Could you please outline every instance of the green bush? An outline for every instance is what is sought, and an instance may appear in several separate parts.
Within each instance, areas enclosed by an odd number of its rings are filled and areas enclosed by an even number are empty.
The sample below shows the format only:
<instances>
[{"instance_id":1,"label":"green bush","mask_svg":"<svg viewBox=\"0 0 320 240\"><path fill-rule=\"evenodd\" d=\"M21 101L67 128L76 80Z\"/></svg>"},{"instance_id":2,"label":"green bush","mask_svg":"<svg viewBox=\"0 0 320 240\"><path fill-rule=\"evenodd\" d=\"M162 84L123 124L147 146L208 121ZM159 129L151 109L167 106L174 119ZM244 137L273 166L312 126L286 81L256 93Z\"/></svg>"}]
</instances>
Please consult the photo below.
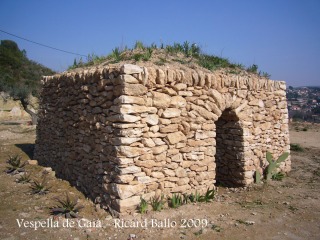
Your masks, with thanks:
<instances>
[{"instance_id":1,"label":"green bush","mask_svg":"<svg viewBox=\"0 0 320 240\"><path fill-rule=\"evenodd\" d=\"M145 48L144 44L140 41L136 41L134 48L135 49L139 49L144 50Z\"/></svg>"},{"instance_id":2,"label":"green bush","mask_svg":"<svg viewBox=\"0 0 320 240\"><path fill-rule=\"evenodd\" d=\"M121 56L121 52L117 46L114 50L113 48L111 55L110 55L113 60L115 60L112 62L116 63L121 61L122 60Z\"/></svg>"},{"instance_id":3,"label":"green bush","mask_svg":"<svg viewBox=\"0 0 320 240\"><path fill-rule=\"evenodd\" d=\"M279 172L272 175L272 180L281 181L282 181L285 176L285 174L281 172Z\"/></svg>"},{"instance_id":4,"label":"green bush","mask_svg":"<svg viewBox=\"0 0 320 240\"><path fill-rule=\"evenodd\" d=\"M258 69L258 65L254 64L253 64L246 69L248 72L254 73L257 73Z\"/></svg>"},{"instance_id":5,"label":"green bush","mask_svg":"<svg viewBox=\"0 0 320 240\"><path fill-rule=\"evenodd\" d=\"M299 152L303 152L305 150L298 144L296 144L292 143L291 145L290 143L290 150L293 151Z\"/></svg>"}]
</instances>

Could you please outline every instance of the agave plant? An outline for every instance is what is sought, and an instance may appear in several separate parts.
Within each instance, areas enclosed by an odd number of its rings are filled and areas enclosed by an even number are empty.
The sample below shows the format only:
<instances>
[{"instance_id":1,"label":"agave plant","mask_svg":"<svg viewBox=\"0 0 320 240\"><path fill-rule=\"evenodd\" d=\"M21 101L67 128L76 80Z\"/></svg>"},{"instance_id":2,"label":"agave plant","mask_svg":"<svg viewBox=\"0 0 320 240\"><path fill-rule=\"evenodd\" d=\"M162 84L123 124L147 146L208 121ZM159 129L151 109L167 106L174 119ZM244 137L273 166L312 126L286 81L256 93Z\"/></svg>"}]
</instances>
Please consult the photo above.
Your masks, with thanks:
<instances>
[{"instance_id":1,"label":"agave plant","mask_svg":"<svg viewBox=\"0 0 320 240\"><path fill-rule=\"evenodd\" d=\"M41 180L34 179L31 186L30 186L32 194L44 195L48 193L51 187L52 186L48 186L48 181L47 183L46 175L44 175Z\"/></svg>"},{"instance_id":2,"label":"agave plant","mask_svg":"<svg viewBox=\"0 0 320 240\"><path fill-rule=\"evenodd\" d=\"M181 195L179 194L174 193L171 198L170 201L170 207L175 208L177 208L181 206L183 202L183 199Z\"/></svg>"},{"instance_id":3,"label":"agave plant","mask_svg":"<svg viewBox=\"0 0 320 240\"><path fill-rule=\"evenodd\" d=\"M190 203L191 201L192 203L195 202L199 202L200 197L201 197L199 193L198 194L197 190L195 194L191 193L189 196Z\"/></svg>"},{"instance_id":4,"label":"agave plant","mask_svg":"<svg viewBox=\"0 0 320 240\"><path fill-rule=\"evenodd\" d=\"M164 197L162 194L160 198L160 196L156 197L153 197L151 200L151 205L153 210L156 211L161 211L163 209L164 205Z\"/></svg>"},{"instance_id":5,"label":"agave plant","mask_svg":"<svg viewBox=\"0 0 320 240\"><path fill-rule=\"evenodd\" d=\"M140 200L141 200L139 205L138 207L139 213L143 214L147 212L148 207L148 203L145 199L141 197Z\"/></svg>"},{"instance_id":6,"label":"agave plant","mask_svg":"<svg viewBox=\"0 0 320 240\"><path fill-rule=\"evenodd\" d=\"M28 162L23 162L22 164L21 157L19 155L15 155L13 156L9 156L7 163L10 165L7 168L7 169L6 173L11 174L16 174L22 172L26 171L25 170L24 168L27 163Z\"/></svg>"},{"instance_id":7,"label":"agave plant","mask_svg":"<svg viewBox=\"0 0 320 240\"><path fill-rule=\"evenodd\" d=\"M51 208L51 214L54 215L61 215L65 217L66 218L78 218L78 214L81 209L85 207L81 205L78 205L78 199L71 199L69 195L69 194L66 193L66 195L64 199L58 198L58 197L54 199L58 202L58 205L55 207Z\"/></svg>"},{"instance_id":8,"label":"agave plant","mask_svg":"<svg viewBox=\"0 0 320 240\"><path fill-rule=\"evenodd\" d=\"M205 195L200 196L199 201L200 202L209 202L214 199L215 195L215 190L213 189L209 190L211 189L208 188L205 194Z\"/></svg>"},{"instance_id":9,"label":"agave plant","mask_svg":"<svg viewBox=\"0 0 320 240\"><path fill-rule=\"evenodd\" d=\"M27 172L24 172L24 174L20 176L20 177L16 179L16 182L21 183L29 183L31 180L31 174L27 174Z\"/></svg>"}]
</instances>

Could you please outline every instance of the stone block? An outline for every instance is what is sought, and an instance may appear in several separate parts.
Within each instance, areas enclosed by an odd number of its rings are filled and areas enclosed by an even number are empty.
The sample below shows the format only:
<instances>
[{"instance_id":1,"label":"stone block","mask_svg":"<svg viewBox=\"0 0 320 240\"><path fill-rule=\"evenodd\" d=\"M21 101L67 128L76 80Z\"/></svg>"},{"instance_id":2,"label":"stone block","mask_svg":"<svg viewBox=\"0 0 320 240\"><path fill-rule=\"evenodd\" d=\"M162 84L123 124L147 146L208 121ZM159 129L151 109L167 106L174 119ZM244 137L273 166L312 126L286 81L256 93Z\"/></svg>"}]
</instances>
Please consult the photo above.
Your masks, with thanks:
<instances>
[{"instance_id":1,"label":"stone block","mask_svg":"<svg viewBox=\"0 0 320 240\"><path fill-rule=\"evenodd\" d=\"M28 164L31 165L38 165L38 161L36 160L27 160Z\"/></svg>"},{"instance_id":2,"label":"stone block","mask_svg":"<svg viewBox=\"0 0 320 240\"><path fill-rule=\"evenodd\" d=\"M134 96L143 96L147 92L147 88L144 85L140 84L133 84L126 83L119 85L115 86L114 91L115 96L125 95Z\"/></svg>"},{"instance_id":3,"label":"stone block","mask_svg":"<svg viewBox=\"0 0 320 240\"><path fill-rule=\"evenodd\" d=\"M122 104L130 104L145 105L146 103L145 99L141 97L133 96L121 95L121 96L117 98L112 102L117 105Z\"/></svg>"},{"instance_id":4,"label":"stone block","mask_svg":"<svg viewBox=\"0 0 320 240\"><path fill-rule=\"evenodd\" d=\"M176 108L168 108L162 113L162 117L165 118L172 118L179 117L181 113L181 110L180 110Z\"/></svg>"},{"instance_id":5,"label":"stone block","mask_svg":"<svg viewBox=\"0 0 320 240\"><path fill-rule=\"evenodd\" d=\"M131 166L123 168L116 167L116 171L120 174L122 175L126 174L130 174L137 173L141 172L141 168L136 166Z\"/></svg>"},{"instance_id":6,"label":"stone block","mask_svg":"<svg viewBox=\"0 0 320 240\"><path fill-rule=\"evenodd\" d=\"M187 175L187 173L185 169L181 167L180 167L176 169L175 172L176 176L180 178L188 176Z\"/></svg>"},{"instance_id":7,"label":"stone block","mask_svg":"<svg viewBox=\"0 0 320 240\"><path fill-rule=\"evenodd\" d=\"M119 156L132 157L136 157L144 154L147 153L146 149L138 147L124 146L115 146L116 151Z\"/></svg>"},{"instance_id":8,"label":"stone block","mask_svg":"<svg viewBox=\"0 0 320 240\"><path fill-rule=\"evenodd\" d=\"M186 99L181 96L174 96L172 97L171 98L170 105L168 106L172 107L177 108L182 108L186 107L187 104Z\"/></svg>"},{"instance_id":9,"label":"stone block","mask_svg":"<svg viewBox=\"0 0 320 240\"><path fill-rule=\"evenodd\" d=\"M171 101L171 97L168 95L163 93L157 92L152 92L153 106L159 108L165 109L169 107Z\"/></svg>"},{"instance_id":10,"label":"stone block","mask_svg":"<svg viewBox=\"0 0 320 240\"><path fill-rule=\"evenodd\" d=\"M133 74L137 73L138 74L144 71L143 70L141 67L140 67L136 65L130 64L124 64L120 69L121 73L128 74Z\"/></svg>"},{"instance_id":11,"label":"stone block","mask_svg":"<svg viewBox=\"0 0 320 240\"><path fill-rule=\"evenodd\" d=\"M171 133L170 132L167 136L167 138L170 144L175 144L181 141L186 141L187 139L185 135L180 131L177 132Z\"/></svg>"},{"instance_id":12,"label":"stone block","mask_svg":"<svg viewBox=\"0 0 320 240\"><path fill-rule=\"evenodd\" d=\"M150 114L152 115L148 115L145 119L146 123L153 126L158 124L159 122L159 116L156 114Z\"/></svg>"},{"instance_id":13,"label":"stone block","mask_svg":"<svg viewBox=\"0 0 320 240\"><path fill-rule=\"evenodd\" d=\"M131 123L139 121L142 118L139 116L135 116L127 114L118 114L114 115L107 117L107 120L113 122L126 122Z\"/></svg>"},{"instance_id":14,"label":"stone block","mask_svg":"<svg viewBox=\"0 0 320 240\"><path fill-rule=\"evenodd\" d=\"M148 147L152 147L151 148L155 146L156 146L156 145L152 139L150 138L145 138L141 140L143 141L141 142L145 145L144 146Z\"/></svg>"},{"instance_id":15,"label":"stone block","mask_svg":"<svg viewBox=\"0 0 320 240\"><path fill-rule=\"evenodd\" d=\"M127 74L123 75L119 75L117 78L113 79L112 80L113 84L115 85L119 85L125 83L129 83L134 84L139 83L139 80L132 76L133 75L128 75Z\"/></svg>"},{"instance_id":16,"label":"stone block","mask_svg":"<svg viewBox=\"0 0 320 240\"><path fill-rule=\"evenodd\" d=\"M156 155L161 153L167 150L168 148L168 146L166 145L160 145L162 146L157 146L152 148L152 149L153 154L157 154Z\"/></svg>"},{"instance_id":17,"label":"stone block","mask_svg":"<svg viewBox=\"0 0 320 240\"><path fill-rule=\"evenodd\" d=\"M161 172L152 172L151 175L152 177L160 179L165 177L163 173Z\"/></svg>"},{"instance_id":18,"label":"stone block","mask_svg":"<svg viewBox=\"0 0 320 240\"><path fill-rule=\"evenodd\" d=\"M140 196L135 196L125 199L117 199L115 200L116 202L115 206L113 206L115 209L121 213L123 213L129 210L134 210L139 204L141 200L140 201Z\"/></svg>"},{"instance_id":19,"label":"stone block","mask_svg":"<svg viewBox=\"0 0 320 240\"><path fill-rule=\"evenodd\" d=\"M168 133L177 132L178 130L178 124L172 124L168 125L164 127L160 127L160 132L163 133Z\"/></svg>"}]
</instances>

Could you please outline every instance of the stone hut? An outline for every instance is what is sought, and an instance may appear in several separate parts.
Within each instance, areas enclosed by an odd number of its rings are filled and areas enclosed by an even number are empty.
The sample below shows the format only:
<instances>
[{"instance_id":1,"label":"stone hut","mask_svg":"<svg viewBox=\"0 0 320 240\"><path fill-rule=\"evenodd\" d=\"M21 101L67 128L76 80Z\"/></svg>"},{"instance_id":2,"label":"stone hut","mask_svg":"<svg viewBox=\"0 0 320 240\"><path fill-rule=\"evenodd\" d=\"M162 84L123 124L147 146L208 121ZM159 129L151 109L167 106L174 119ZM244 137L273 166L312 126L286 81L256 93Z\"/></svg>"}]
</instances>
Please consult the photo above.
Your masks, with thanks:
<instances>
[{"instance_id":1,"label":"stone hut","mask_svg":"<svg viewBox=\"0 0 320 240\"><path fill-rule=\"evenodd\" d=\"M229 74L224 71L217 71L213 73L209 71L153 65L143 66L126 64L118 66L110 65L44 77L40 103L35 156L42 164L50 166L55 170L57 176L67 180L96 202L107 208L121 214L132 212L140 202L140 196L146 199L163 194L168 197L173 193L203 192L219 183L229 186L245 186L253 183L255 171L261 171L267 164L265 157L266 151L270 151L276 159L281 153L289 151L288 115L285 88L285 82L271 80L251 74ZM290 157L280 165L280 170L286 172L290 171Z\"/></svg>"}]
</instances>

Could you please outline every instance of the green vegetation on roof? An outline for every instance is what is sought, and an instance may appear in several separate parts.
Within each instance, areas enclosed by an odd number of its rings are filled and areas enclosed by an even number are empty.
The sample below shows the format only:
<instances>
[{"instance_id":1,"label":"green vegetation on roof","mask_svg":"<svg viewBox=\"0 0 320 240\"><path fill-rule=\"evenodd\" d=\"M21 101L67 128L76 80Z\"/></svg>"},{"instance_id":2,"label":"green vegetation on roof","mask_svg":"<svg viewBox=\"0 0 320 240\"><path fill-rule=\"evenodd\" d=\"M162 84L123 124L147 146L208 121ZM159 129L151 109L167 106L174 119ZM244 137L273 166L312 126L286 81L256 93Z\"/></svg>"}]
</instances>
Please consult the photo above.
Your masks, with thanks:
<instances>
[{"instance_id":1,"label":"green vegetation on roof","mask_svg":"<svg viewBox=\"0 0 320 240\"><path fill-rule=\"evenodd\" d=\"M73 65L69 67L69 70L82 67L87 67L97 65L104 63L114 64L123 61L132 61L137 62L141 61L145 62L150 61L157 65L163 65L172 62L177 62L184 65L194 64L212 71L223 68L225 69L229 69L231 73L237 73L243 70L252 73L268 78L271 76L267 73L258 71L258 65L254 64L246 68L243 64L232 63L229 59L203 53L201 49L197 44L186 41L182 44L178 43L174 43L173 45L166 45L162 44L158 46L154 43L149 46L144 45L141 41L137 41L132 49L125 47L122 49L118 48L114 48L110 54L106 56L98 56L94 54L88 55L86 63L81 59L77 61L75 58Z\"/></svg>"}]
</instances>

